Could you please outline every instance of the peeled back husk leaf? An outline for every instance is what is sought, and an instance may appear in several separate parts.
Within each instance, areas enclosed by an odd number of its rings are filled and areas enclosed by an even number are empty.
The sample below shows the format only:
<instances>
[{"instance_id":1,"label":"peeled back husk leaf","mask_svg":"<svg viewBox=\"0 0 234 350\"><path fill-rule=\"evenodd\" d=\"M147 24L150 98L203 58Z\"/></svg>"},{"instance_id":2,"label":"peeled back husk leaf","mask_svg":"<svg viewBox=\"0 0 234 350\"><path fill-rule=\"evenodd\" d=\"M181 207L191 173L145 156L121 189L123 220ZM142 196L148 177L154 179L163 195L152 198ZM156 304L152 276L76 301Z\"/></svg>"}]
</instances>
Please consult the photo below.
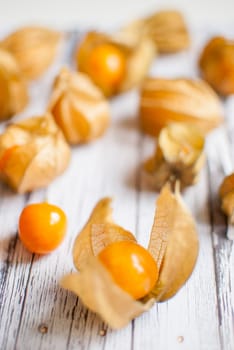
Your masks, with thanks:
<instances>
[{"instance_id":1,"label":"peeled back husk leaf","mask_svg":"<svg viewBox=\"0 0 234 350\"><path fill-rule=\"evenodd\" d=\"M95 85L93 83L87 75L82 73L69 71L67 68L63 68L58 75L55 80L51 98L49 104L48 109L52 114L56 122L63 132L68 142L74 144L90 141L102 135L106 130L109 124L110 116L110 109L107 101L99 88Z\"/></svg>"},{"instance_id":2,"label":"peeled back husk leaf","mask_svg":"<svg viewBox=\"0 0 234 350\"><path fill-rule=\"evenodd\" d=\"M114 223L112 217L111 198L104 198L99 201L93 210L91 215L88 221L82 230L78 235L75 241L73 248L73 259L75 267L80 270L85 267L86 263L91 256L96 256L105 246L117 241L121 240L125 240L136 241L134 236L129 232Z\"/></svg>"},{"instance_id":3,"label":"peeled back husk leaf","mask_svg":"<svg viewBox=\"0 0 234 350\"><path fill-rule=\"evenodd\" d=\"M199 61L199 65L201 70L202 75L207 82L219 93L225 96L227 96L234 93L234 40L230 40L223 37L214 37L207 43L202 53Z\"/></svg>"},{"instance_id":4,"label":"peeled back husk leaf","mask_svg":"<svg viewBox=\"0 0 234 350\"><path fill-rule=\"evenodd\" d=\"M28 102L28 96L27 87L19 67L14 57L8 52L0 47L0 121L11 118L16 114L22 111Z\"/></svg>"},{"instance_id":5,"label":"peeled back husk leaf","mask_svg":"<svg viewBox=\"0 0 234 350\"><path fill-rule=\"evenodd\" d=\"M228 176L225 177L220 187L219 192L220 197L221 201L221 207L223 211L228 217L231 224L234 224L234 173L233 173Z\"/></svg>"},{"instance_id":6,"label":"peeled back husk leaf","mask_svg":"<svg viewBox=\"0 0 234 350\"><path fill-rule=\"evenodd\" d=\"M180 181L182 188L189 186L197 182L200 171L204 164L205 159L204 148L205 141L203 136L199 130L189 124L181 123L173 123L162 129L158 138L158 142L154 156L145 163L145 169L153 178L154 184L157 190L161 189L163 185L169 182L173 185L176 181Z\"/></svg>"},{"instance_id":7,"label":"peeled back husk leaf","mask_svg":"<svg viewBox=\"0 0 234 350\"><path fill-rule=\"evenodd\" d=\"M193 271L198 251L198 243L194 223L184 204L178 193L174 195L166 185L158 198L157 207L157 211L151 233L149 246L149 250L156 262L160 270L159 280L151 293L143 300L136 301L127 293L122 290L114 281L109 273L101 263L96 256L104 247L114 242L122 240L135 240L133 235L113 223L109 198L104 198L97 204L84 228L76 239L73 250L73 257L75 266L81 272L65 275L61 282L62 286L78 295L86 306L100 315L105 322L113 328L116 329L123 327L134 318L149 309L157 300L162 301L175 294L185 282Z\"/></svg>"},{"instance_id":8,"label":"peeled back husk leaf","mask_svg":"<svg viewBox=\"0 0 234 350\"><path fill-rule=\"evenodd\" d=\"M221 103L217 95L208 84L201 80L183 79L174 79L148 78L143 82L140 101L140 121L142 130L151 135L157 135L162 128L172 122L183 122L188 123L197 127L204 133L206 133L219 125L223 120L223 113Z\"/></svg>"},{"instance_id":9,"label":"peeled back husk leaf","mask_svg":"<svg viewBox=\"0 0 234 350\"><path fill-rule=\"evenodd\" d=\"M174 195L166 184L162 190L157 203L157 210L154 224L152 230L150 241L148 249L151 254L158 259L159 255L161 264L160 265L159 278L153 290L148 296L149 300L153 295L157 301L164 301L174 296L187 280L190 276L195 266L199 249L199 245L195 223L190 213L184 203L177 187ZM162 248L166 241L166 249L163 257L158 253L159 249L158 246ZM158 238L158 237L161 237L161 245Z\"/></svg>"},{"instance_id":10,"label":"peeled back husk leaf","mask_svg":"<svg viewBox=\"0 0 234 350\"><path fill-rule=\"evenodd\" d=\"M42 116L29 118L15 124L10 125L0 137L0 175L1 179L9 184L17 193L22 193L46 186L66 169L70 160L70 149L64 138L62 133L53 120L51 115L48 113Z\"/></svg>"},{"instance_id":11,"label":"peeled back husk leaf","mask_svg":"<svg viewBox=\"0 0 234 350\"><path fill-rule=\"evenodd\" d=\"M135 35L122 35L122 33L114 33L112 36L112 41L116 44L122 49L125 54L127 58L127 67L125 77L122 82L119 88L119 92L121 92L129 90L140 85L147 74L153 61L155 58L157 53L157 49L150 38L140 38Z\"/></svg>"},{"instance_id":12,"label":"peeled back husk leaf","mask_svg":"<svg viewBox=\"0 0 234 350\"><path fill-rule=\"evenodd\" d=\"M33 26L31 27L23 27L12 33L3 40L0 44L0 46L12 53L19 65L25 77L30 80L37 78L44 73L54 60L56 55L59 43L61 39L61 33L58 32L45 27Z\"/></svg>"},{"instance_id":13,"label":"peeled back husk leaf","mask_svg":"<svg viewBox=\"0 0 234 350\"><path fill-rule=\"evenodd\" d=\"M135 21L129 24L121 29L120 33L122 37L127 36L134 35L140 38L150 38L154 43L159 53L171 53L180 51L185 49L189 47L190 43L190 38L188 30L184 19L182 15L179 11L163 11L157 12L149 16Z\"/></svg>"},{"instance_id":14,"label":"peeled back husk leaf","mask_svg":"<svg viewBox=\"0 0 234 350\"><path fill-rule=\"evenodd\" d=\"M155 300L151 299L144 304L135 300L114 283L110 275L98 260L97 258L92 258L87 262L85 270L84 270L79 273L74 273L63 277L61 281L62 287L71 291L80 297L84 304L92 311L99 314L102 318L111 328L116 329L124 327L133 319L149 309L153 304Z\"/></svg>"},{"instance_id":15,"label":"peeled back husk leaf","mask_svg":"<svg viewBox=\"0 0 234 350\"><path fill-rule=\"evenodd\" d=\"M76 56L79 70L86 73L89 71L87 66L88 58L93 49L102 44L111 44L121 51L125 58L126 64L126 70L123 79L119 83L119 85L109 89L108 91L103 91L106 96L111 96L133 88L139 85L143 80L147 74L150 66L154 59L156 54L156 49L153 43L150 39L141 39L134 37L129 40L118 33L115 33L109 36L105 34L96 32L88 32L78 49Z\"/></svg>"}]
</instances>

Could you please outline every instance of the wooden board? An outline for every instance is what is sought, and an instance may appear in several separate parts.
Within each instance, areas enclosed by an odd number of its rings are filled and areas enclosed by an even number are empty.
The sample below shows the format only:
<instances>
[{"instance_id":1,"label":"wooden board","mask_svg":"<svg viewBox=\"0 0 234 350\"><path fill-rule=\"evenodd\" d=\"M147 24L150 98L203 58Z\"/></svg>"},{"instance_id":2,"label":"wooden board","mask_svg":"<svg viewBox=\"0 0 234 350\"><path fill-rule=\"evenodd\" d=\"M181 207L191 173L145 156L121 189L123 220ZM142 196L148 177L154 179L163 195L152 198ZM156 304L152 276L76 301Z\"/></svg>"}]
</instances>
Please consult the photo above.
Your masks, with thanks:
<instances>
[{"instance_id":1,"label":"wooden board","mask_svg":"<svg viewBox=\"0 0 234 350\"><path fill-rule=\"evenodd\" d=\"M0 349L7 350L15 349L20 350L80 349L167 350L211 350L234 350L234 253L233 242L226 238L227 233L233 236L233 228L227 226L226 219L220 211L217 190L224 176L233 170L234 142L234 96L224 101L225 112L225 124L209 136L206 143L207 163L202 173L199 183L185 191L184 198L196 220L200 241L200 251L197 266L191 278L175 297L167 302L155 305L151 310L135 320L125 328L119 331L110 331L96 315L88 311L75 296L60 288L58 282L64 274L74 269L72 264L71 251L75 237L86 221L94 205L101 197L110 196L114 198L113 206L115 220L122 226L135 233L140 243L147 245L157 195L149 185L141 168L141 164L151 153L154 147L154 140L139 133L137 121L138 97L137 91L133 91L113 99L111 103L112 117L111 126L103 138L85 146L73 147L71 164L65 174L52 183L48 188L25 195L15 195L4 185L0 184ZM22 209L27 204L45 199L62 207L67 214L69 223L67 236L62 246L52 254L44 257L33 255L26 251L17 237L17 227L18 217ZM193 46L189 51L174 55L160 57L152 68L152 73L159 76L197 76L196 64L199 51L207 38L217 32L212 30L208 33L197 29L193 34ZM80 39L80 33L73 32L68 35L61 54L56 63L44 77L31 85L31 103L25 112L15 119L44 112L46 107L53 78L60 66L65 63L72 66L72 53L75 43Z\"/></svg>"}]
</instances>

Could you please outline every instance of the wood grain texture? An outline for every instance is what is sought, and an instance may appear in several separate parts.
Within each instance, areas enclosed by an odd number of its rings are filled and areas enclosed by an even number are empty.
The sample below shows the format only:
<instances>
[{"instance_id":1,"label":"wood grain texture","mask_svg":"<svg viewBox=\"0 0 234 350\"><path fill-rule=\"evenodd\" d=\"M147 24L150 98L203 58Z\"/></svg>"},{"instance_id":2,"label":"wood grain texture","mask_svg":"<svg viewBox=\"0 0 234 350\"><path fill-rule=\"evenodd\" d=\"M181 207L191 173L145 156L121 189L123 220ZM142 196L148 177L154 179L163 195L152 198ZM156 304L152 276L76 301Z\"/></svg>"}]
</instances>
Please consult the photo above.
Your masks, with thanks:
<instances>
[{"instance_id":1,"label":"wood grain texture","mask_svg":"<svg viewBox=\"0 0 234 350\"><path fill-rule=\"evenodd\" d=\"M207 156L207 165L202 172L200 180L197 184L184 192L183 196L197 223L200 242L200 252L196 268L190 279L174 298L167 302L158 304L120 331L112 331L94 314L88 311L74 295L60 288L59 281L64 274L74 269L71 254L72 246L76 235L85 223L93 207L101 197L110 196L114 198L113 204L115 221L135 234L140 243L147 247L157 196L141 167L142 162L151 154L155 146L155 140L139 134L137 121L138 93L134 91L113 99L111 103L112 121L111 126L104 137L88 145L73 148L71 164L65 174L52 183L47 189L38 191L28 195L14 195L5 185L0 185L0 349L7 350L52 350L74 349L91 350L149 350L153 349L164 350L230 350L234 348L234 253L233 242L227 239L227 234L233 235L233 228L228 225L224 216L220 211L217 190L224 176L233 170L234 144L234 97L225 100L225 124L208 137L206 146ZM44 257L33 255L26 251L18 239L17 234L18 217L22 209L27 203L45 200L62 207L67 214L69 223L67 237L59 249L52 254ZM25 112L15 119L43 112L46 107L53 77L64 63L73 66L72 53L75 44L81 38L82 33L71 32L66 38L65 44L58 59L45 76L31 86L31 103ZM159 58L152 68L152 73L163 76L197 76L196 63L198 53L207 38L212 34L197 30L193 37L193 46L190 51Z\"/></svg>"}]
</instances>

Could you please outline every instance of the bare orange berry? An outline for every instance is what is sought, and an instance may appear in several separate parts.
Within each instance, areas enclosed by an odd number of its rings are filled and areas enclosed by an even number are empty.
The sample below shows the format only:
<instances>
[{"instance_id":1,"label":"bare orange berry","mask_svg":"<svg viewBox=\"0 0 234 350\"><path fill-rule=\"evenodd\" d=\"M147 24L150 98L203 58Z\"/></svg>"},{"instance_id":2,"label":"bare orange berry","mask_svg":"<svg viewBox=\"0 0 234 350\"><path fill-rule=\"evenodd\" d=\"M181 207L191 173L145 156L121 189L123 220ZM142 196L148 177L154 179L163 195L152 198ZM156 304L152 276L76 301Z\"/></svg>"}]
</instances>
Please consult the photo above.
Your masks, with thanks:
<instances>
[{"instance_id":1,"label":"bare orange berry","mask_svg":"<svg viewBox=\"0 0 234 350\"><path fill-rule=\"evenodd\" d=\"M101 88L106 95L109 95L116 91L118 87L121 83L124 77L126 68L126 60L124 55L120 49L111 44L105 43L107 44L101 44L95 47L91 52L87 60L87 69L86 73L90 76L95 83L97 85Z\"/></svg>"},{"instance_id":2,"label":"bare orange berry","mask_svg":"<svg viewBox=\"0 0 234 350\"><path fill-rule=\"evenodd\" d=\"M142 298L150 292L154 286L158 278L158 269L155 261L149 252L144 248L136 243L127 241L123 241L119 242L116 242L108 246L99 253L98 257L102 264L104 265L111 275L113 279L123 290L131 295L135 299Z\"/></svg>"},{"instance_id":3,"label":"bare orange berry","mask_svg":"<svg viewBox=\"0 0 234 350\"><path fill-rule=\"evenodd\" d=\"M19 219L19 236L21 240L25 246L28 250L34 253L42 254L46 254L52 251L58 247L64 238L66 231L66 226L67 222L65 213L58 207L45 202L43 203L39 203L31 204L25 207L22 212Z\"/></svg>"}]
</instances>

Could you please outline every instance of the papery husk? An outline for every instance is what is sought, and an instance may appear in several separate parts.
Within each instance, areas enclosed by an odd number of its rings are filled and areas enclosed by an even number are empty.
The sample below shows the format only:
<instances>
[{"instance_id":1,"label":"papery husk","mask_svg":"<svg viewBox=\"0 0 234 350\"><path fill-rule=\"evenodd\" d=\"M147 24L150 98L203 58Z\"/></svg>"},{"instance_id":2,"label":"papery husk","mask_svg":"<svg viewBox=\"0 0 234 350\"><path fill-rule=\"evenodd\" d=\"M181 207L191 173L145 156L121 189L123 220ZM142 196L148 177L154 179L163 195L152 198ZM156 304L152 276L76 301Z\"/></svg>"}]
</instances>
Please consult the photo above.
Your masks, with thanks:
<instances>
[{"instance_id":1,"label":"papery husk","mask_svg":"<svg viewBox=\"0 0 234 350\"><path fill-rule=\"evenodd\" d=\"M93 210L91 215L88 221L84 227L78 235L75 241L73 248L73 258L74 264L77 270L82 270L85 266L90 257L97 256L99 253L105 246L120 240L129 240L135 242L136 240L134 236L130 232L125 230L113 222L112 213L111 202L111 198L104 198L99 201Z\"/></svg>"},{"instance_id":2,"label":"papery husk","mask_svg":"<svg viewBox=\"0 0 234 350\"><path fill-rule=\"evenodd\" d=\"M70 149L64 138L62 133L53 120L51 115L48 113L42 116L29 118L15 124L10 125L0 137L0 163L7 151L13 149L8 159L4 163L0 170L0 175L1 179L10 185L17 193L22 193L46 186L66 169L70 160Z\"/></svg>"},{"instance_id":3,"label":"papery husk","mask_svg":"<svg viewBox=\"0 0 234 350\"><path fill-rule=\"evenodd\" d=\"M223 37L214 37L208 42L204 48L199 61L199 64L203 78L220 94L226 96L234 93L234 40L230 40Z\"/></svg>"},{"instance_id":4,"label":"papery husk","mask_svg":"<svg viewBox=\"0 0 234 350\"><path fill-rule=\"evenodd\" d=\"M149 309L155 301L152 299L144 303L135 300L114 283L110 275L97 258L90 258L86 265L85 269L79 273L75 273L65 276L61 281L62 287L71 291L78 295L87 307L94 312L99 314L106 323L113 329L118 329L124 327L133 319Z\"/></svg>"},{"instance_id":5,"label":"papery husk","mask_svg":"<svg viewBox=\"0 0 234 350\"><path fill-rule=\"evenodd\" d=\"M145 164L145 169L153 178L155 189L160 190L165 183L170 182L174 184L179 179L182 189L197 182L198 180L200 171L204 164L205 160L204 148L205 140L200 131L191 125L183 123L173 123L162 129L159 135L157 145L154 156L149 159Z\"/></svg>"},{"instance_id":6,"label":"papery husk","mask_svg":"<svg viewBox=\"0 0 234 350\"><path fill-rule=\"evenodd\" d=\"M154 296L157 301L165 301L174 296L187 280L190 276L195 266L197 259L199 249L199 245L195 223L190 213L184 203L180 194L177 185L174 195L171 191L167 184L162 190L157 202L157 210L154 224L152 230L148 251L157 259L159 259L160 265L159 278L154 288L145 300L150 299ZM163 252L166 244L166 248L162 258L162 254L160 254L160 247Z\"/></svg>"},{"instance_id":7,"label":"papery husk","mask_svg":"<svg viewBox=\"0 0 234 350\"><path fill-rule=\"evenodd\" d=\"M172 53L180 51L188 48L190 44L190 36L184 19L182 14L178 11L169 10L171 11L160 11L153 14L149 16L132 22L120 30L120 33L124 38L125 34L127 36L134 35L141 39L150 38L154 43L159 53Z\"/></svg>"},{"instance_id":8,"label":"papery husk","mask_svg":"<svg viewBox=\"0 0 234 350\"><path fill-rule=\"evenodd\" d=\"M61 33L58 32L45 27L35 26L31 26L27 27L23 27L12 33L3 40L0 44L0 46L12 53L19 65L25 77L30 80L35 79L42 75L53 62L57 53L58 46L61 39Z\"/></svg>"},{"instance_id":9,"label":"papery husk","mask_svg":"<svg viewBox=\"0 0 234 350\"><path fill-rule=\"evenodd\" d=\"M134 300L129 294L125 292L115 283L110 274L100 262L96 256L106 246L116 241L130 240L136 241L132 234L113 223L112 215L109 198L104 198L97 204L84 228L76 239L73 250L73 257L75 266L80 272L71 274L64 276L61 282L62 286L78 295L86 306L93 311L98 313L107 324L115 330L124 326L134 318L150 308L156 301L162 301L167 299L173 295L179 290L189 277L193 270L196 261L198 250L198 244L195 226L192 218L185 206L178 192L174 195L168 186L165 186L162 191L158 199L157 206L157 211L151 233L149 248L148 248L155 260L159 269L159 280L152 291L145 298L138 301Z\"/></svg>"},{"instance_id":10,"label":"papery husk","mask_svg":"<svg viewBox=\"0 0 234 350\"><path fill-rule=\"evenodd\" d=\"M88 74L87 59L94 48L102 44L107 43L115 46L122 52L125 57L126 63L126 69L124 77L122 81L118 84L120 85L111 87L107 90L103 90L103 93L107 96L112 96L133 88L138 86L142 82L148 71L150 66L154 59L156 54L156 49L152 41L148 38L140 39L135 37L131 37L130 40L124 36L114 33L113 35L109 36L105 34L96 32L88 32L76 53L76 59L78 66L78 70Z\"/></svg>"},{"instance_id":11,"label":"papery husk","mask_svg":"<svg viewBox=\"0 0 234 350\"><path fill-rule=\"evenodd\" d=\"M0 47L0 121L8 119L12 117L16 114L20 112L24 109L28 102L28 95L27 88L26 84L19 67L14 57L8 52Z\"/></svg>"},{"instance_id":12,"label":"papery husk","mask_svg":"<svg viewBox=\"0 0 234 350\"><path fill-rule=\"evenodd\" d=\"M183 79L174 79L148 78L143 82L140 101L140 121L141 127L144 132L154 136L157 136L162 128L172 122L179 122L188 123L195 126L201 130L204 134L216 127L223 121L223 112L220 100L216 94L208 84L201 80Z\"/></svg>"},{"instance_id":13,"label":"papery husk","mask_svg":"<svg viewBox=\"0 0 234 350\"><path fill-rule=\"evenodd\" d=\"M109 124L110 118L110 110L108 102L105 98L101 91L91 80L87 75L79 72L72 72L67 68L63 67L55 80L53 89L48 108L54 117L55 121L62 130L68 142L72 144L76 144L90 141L101 136L106 130Z\"/></svg>"},{"instance_id":14,"label":"papery husk","mask_svg":"<svg viewBox=\"0 0 234 350\"><path fill-rule=\"evenodd\" d=\"M221 201L221 207L223 211L228 217L230 223L234 225L234 173L230 174L230 175L225 177L221 185L220 186L219 193Z\"/></svg>"}]
</instances>

